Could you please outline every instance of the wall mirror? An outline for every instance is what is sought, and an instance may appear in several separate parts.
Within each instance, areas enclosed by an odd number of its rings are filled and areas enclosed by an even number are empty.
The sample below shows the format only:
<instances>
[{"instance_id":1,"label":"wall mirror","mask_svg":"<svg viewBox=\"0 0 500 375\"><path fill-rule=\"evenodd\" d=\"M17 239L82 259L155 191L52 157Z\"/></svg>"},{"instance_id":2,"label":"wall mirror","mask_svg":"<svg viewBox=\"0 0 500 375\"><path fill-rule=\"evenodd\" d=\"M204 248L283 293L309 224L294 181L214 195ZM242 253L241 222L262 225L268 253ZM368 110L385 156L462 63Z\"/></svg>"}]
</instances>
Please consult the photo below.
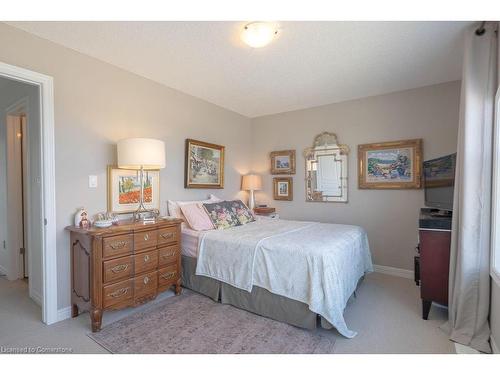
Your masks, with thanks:
<instances>
[{"instance_id":1,"label":"wall mirror","mask_svg":"<svg viewBox=\"0 0 500 375\"><path fill-rule=\"evenodd\" d=\"M349 151L348 145L338 144L337 137L334 133L324 132L314 138L313 146L304 150L306 179L306 201L317 202L347 202L347 172L348 174L347 158Z\"/></svg>"}]
</instances>

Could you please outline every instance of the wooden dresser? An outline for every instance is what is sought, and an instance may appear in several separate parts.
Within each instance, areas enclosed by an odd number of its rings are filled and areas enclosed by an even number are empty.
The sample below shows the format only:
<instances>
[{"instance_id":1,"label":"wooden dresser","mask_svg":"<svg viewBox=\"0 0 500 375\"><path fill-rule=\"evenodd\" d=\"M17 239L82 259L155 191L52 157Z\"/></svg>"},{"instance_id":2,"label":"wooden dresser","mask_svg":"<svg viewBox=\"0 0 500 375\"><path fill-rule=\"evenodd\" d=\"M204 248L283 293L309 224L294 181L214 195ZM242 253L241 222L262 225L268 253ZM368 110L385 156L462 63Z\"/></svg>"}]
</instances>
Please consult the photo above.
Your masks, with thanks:
<instances>
[{"instance_id":1,"label":"wooden dresser","mask_svg":"<svg viewBox=\"0 0 500 375\"><path fill-rule=\"evenodd\" d=\"M71 290L72 316L76 317L81 311L90 311L93 332L100 330L103 310L113 310L141 304L153 299L161 292L175 286L177 296L181 291L181 268L180 227L182 220L159 219L156 223L150 224L123 222L108 228L92 228L87 230L72 226L65 228L71 232L70 244L71 258Z\"/></svg>"}]
</instances>

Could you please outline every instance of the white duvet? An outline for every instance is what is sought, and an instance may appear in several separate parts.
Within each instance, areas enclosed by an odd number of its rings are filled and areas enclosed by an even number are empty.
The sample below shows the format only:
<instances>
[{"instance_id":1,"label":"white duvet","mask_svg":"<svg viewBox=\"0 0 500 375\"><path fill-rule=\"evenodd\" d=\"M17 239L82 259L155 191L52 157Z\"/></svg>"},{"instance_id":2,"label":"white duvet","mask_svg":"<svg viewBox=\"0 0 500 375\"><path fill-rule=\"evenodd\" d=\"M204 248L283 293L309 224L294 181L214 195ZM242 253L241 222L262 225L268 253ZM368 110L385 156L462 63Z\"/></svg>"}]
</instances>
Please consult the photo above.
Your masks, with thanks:
<instances>
[{"instance_id":1,"label":"white duvet","mask_svg":"<svg viewBox=\"0 0 500 375\"><path fill-rule=\"evenodd\" d=\"M224 230L205 232L200 239L196 274L213 278L250 292L253 286L259 286L272 292L307 304L310 310L322 316L346 337L351 338L357 334L348 328L343 317L343 312L348 300L356 288L359 280L365 273L373 271L366 231L356 226L281 220L272 220L259 220L245 225Z\"/></svg>"}]
</instances>

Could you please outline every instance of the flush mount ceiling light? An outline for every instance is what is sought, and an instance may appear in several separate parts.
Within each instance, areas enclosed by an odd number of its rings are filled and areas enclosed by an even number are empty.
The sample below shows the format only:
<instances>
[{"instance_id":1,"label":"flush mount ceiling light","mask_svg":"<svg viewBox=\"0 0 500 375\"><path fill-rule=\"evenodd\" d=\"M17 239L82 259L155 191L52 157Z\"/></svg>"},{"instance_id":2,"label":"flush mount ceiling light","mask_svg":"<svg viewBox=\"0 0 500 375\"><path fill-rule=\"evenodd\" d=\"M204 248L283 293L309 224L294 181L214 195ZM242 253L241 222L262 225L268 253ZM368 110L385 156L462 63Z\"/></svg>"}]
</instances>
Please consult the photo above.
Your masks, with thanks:
<instances>
[{"instance_id":1,"label":"flush mount ceiling light","mask_svg":"<svg viewBox=\"0 0 500 375\"><path fill-rule=\"evenodd\" d=\"M248 45L253 48L260 48L265 46L270 43L273 39L278 33L278 29L276 23L264 22L254 22L246 25L243 30L241 36L243 41Z\"/></svg>"}]
</instances>

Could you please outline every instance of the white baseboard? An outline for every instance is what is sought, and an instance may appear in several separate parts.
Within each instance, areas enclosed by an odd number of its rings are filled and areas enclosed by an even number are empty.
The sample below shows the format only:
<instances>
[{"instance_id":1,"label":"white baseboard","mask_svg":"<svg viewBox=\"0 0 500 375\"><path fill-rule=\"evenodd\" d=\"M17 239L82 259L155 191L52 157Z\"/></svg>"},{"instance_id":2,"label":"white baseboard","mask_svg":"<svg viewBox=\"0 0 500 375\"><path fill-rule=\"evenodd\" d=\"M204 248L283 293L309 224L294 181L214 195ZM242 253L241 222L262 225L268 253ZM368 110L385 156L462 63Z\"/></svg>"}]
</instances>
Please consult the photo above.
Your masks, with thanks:
<instances>
[{"instance_id":1,"label":"white baseboard","mask_svg":"<svg viewBox=\"0 0 500 375\"><path fill-rule=\"evenodd\" d=\"M373 265L374 271L375 272L390 275L409 279L413 279L414 277L414 271L410 270L380 265Z\"/></svg>"},{"instance_id":2,"label":"white baseboard","mask_svg":"<svg viewBox=\"0 0 500 375\"><path fill-rule=\"evenodd\" d=\"M72 309L71 306L69 306L64 308L58 309L57 314L57 320L58 322L61 321L71 318Z\"/></svg>"},{"instance_id":3,"label":"white baseboard","mask_svg":"<svg viewBox=\"0 0 500 375\"><path fill-rule=\"evenodd\" d=\"M455 350L457 354L480 354L480 352L468 346L463 345L458 343L454 343L455 347Z\"/></svg>"},{"instance_id":4,"label":"white baseboard","mask_svg":"<svg viewBox=\"0 0 500 375\"><path fill-rule=\"evenodd\" d=\"M33 290L33 291L30 292L30 298L34 300L39 306L42 306L42 296L37 292Z\"/></svg>"},{"instance_id":5,"label":"white baseboard","mask_svg":"<svg viewBox=\"0 0 500 375\"><path fill-rule=\"evenodd\" d=\"M500 354L500 350L495 341L493 337L494 336L490 336L490 342L492 349L493 354Z\"/></svg>"}]
</instances>

